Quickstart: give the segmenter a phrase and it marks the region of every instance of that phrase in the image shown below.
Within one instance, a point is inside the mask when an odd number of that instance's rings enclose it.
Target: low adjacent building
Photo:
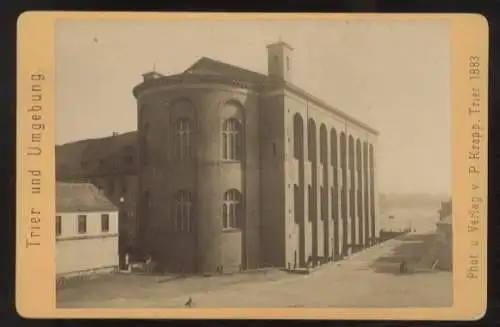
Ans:
[[[58,182],[79,182],[91,183],[101,191],[105,197],[119,209],[120,231],[120,241],[119,248],[122,255],[135,252],[137,218],[136,214],[137,190],[137,144],[136,140],[137,132],[129,132],[122,134],[117,134],[107,137],[83,140],[56,146],[55,152],[56,156],[56,178]]]
[[[437,269],[448,270],[452,269],[453,254],[452,221],[452,215],[450,215],[443,217],[438,221],[437,226],[436,240],[437,244],[437,257],[438,261],[436,267]]]
[[[119,234],[118,208],[111,203],[92,183],[71,183],[57,182],[56,187],[56,220],[55,224],[56,242],[56,277],[69,277],[98,272],[109,272],[117,269],[119,262],[118,248]]]
[[[442,220],[449,217],[451,215],[452,211],[452,200],[450,199],[451,200],[441,202],[441,207],[438,211],[440,220]]]

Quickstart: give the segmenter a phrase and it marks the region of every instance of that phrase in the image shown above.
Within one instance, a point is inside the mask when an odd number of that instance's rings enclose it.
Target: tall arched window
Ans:
[[[293,131],[294,135],[294,157],[298,159],[303,159],[303,136],[304,138],[303,131],[303,122],[302,118],[299,114],[295,114],[294,119],[294,127]]]
[[[317,148],[316,139],[316,126],[315,122],[311,117],[308,122],[308,160],[314,164],[315,165],[317,160],[316,155]]]
[[[176,121],[175,132],[175,148],[176,152],[175,154],[177,159],[181,161],[188,161],[191,157],[191,138],[192,130],[191,121],[186,118],[181,118]]]
[[[234,189],[226,191],[224,195],[224,200],[222,209],[223,219],[223,228],[228,229],[241,228],[241,193]]]
[[[187,191],[179,191],[176,196],[176,202],[175,225],[175,230],[178,232],[192,232],[192,204],[191,193]]]
[[[337,210],[337,206],[336,195],[334,192],[334,187],[331,187],[330,190],[330,195],[331,215],[331,219],[335,222],[336,222]]]
[[[309,221],[313,221],[314,213],[314,202],[315,204],[313,191],[311,185],[309,185],[308,188],[308,198],[309,210],[308,219]]]
[[[239,121],[233,118],[224,121],[223,125],[222,138],[222,155],[223,159],[228,160],[241,160],[241,130]]]
[[[295,223],[298,224],[299,224],[301,219],[300,213],[301,211],[300,207],[301,201],[301,197],[300,190],[298,185],[294,185],[294,205]]]

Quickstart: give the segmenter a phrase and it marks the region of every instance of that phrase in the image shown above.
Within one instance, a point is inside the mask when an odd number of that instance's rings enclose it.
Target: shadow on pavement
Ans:
[[[433,242],[435,236],[434,232],[429,234],[407,234],[393,239],[398,243],[390,254],[378,258],[367,267],[377,273],[382,273],[398,275],[403,275],[419,273],[430,273],[430,267],[426,267],[422,270],[418,265],[427,253]],[[400,271],[400,264],[404,261],[408,264],[409,273],[403,274]]]

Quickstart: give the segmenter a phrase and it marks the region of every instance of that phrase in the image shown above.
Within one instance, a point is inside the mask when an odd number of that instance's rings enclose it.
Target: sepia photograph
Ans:
[[[57,308],[327,308],[370,308],[449,307],[453,305],[452,246],[450,33],[448,20],[181,20],[59,19],[54,26],[55,70],[55,281]]]

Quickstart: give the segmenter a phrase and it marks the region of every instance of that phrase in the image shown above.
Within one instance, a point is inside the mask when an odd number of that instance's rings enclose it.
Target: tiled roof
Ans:
[[[237,66],[232,65],[207,57],[203,57],[197,61],[184,72],[184,74],[197,73],[218,74],[233,77],[234,79],[243,80],[255,83],[263,83],[267,80],[267,76],[253,71],[247,70]]]
[[[88,183],[74,183],[56,182],[56,213],[73,212],[90,212],[111,211],[115,211],[119,210],[92,184]]]
[[[55,150],[56,160],[56,178],[59,180],[64,180],[68,177],[75,177],[81,175],[104,175],[111,172],[120,173],[134,173],[137,169],[137,131],[117,135],[103,138],[82,140],[57,146]],[[126,156],[131,156],[132,162],[126,162]]]
[[[377,135],[380,133],[377,130],[342,111],[329,105],[325,102],[302,89],[296,85],[286,82],[274,80],[276,81],[269,80],[267,75],[262,74],[229,64],[207,57],[202,57],[184,72],[183,74],[195,73],[202,74],[224,75],[239,80],[247,81],[252,83],[265,84],[270,87],[285,88],[300,95],[346,119],[360,126]]]

